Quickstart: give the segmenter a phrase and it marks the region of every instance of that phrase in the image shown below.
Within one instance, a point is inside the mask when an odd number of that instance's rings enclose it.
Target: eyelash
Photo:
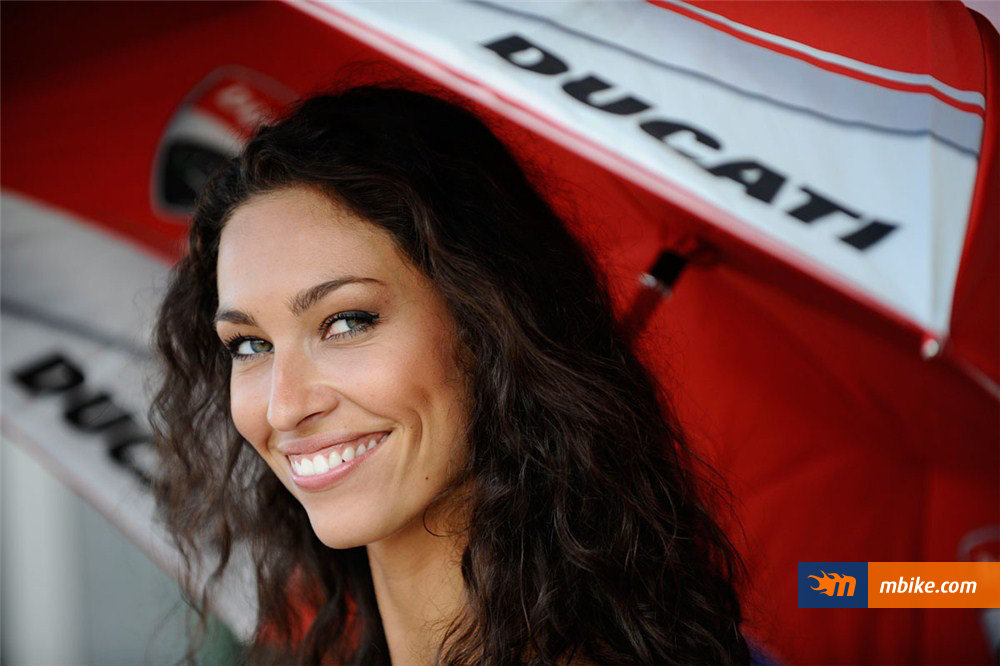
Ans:
[[[326,333],[336,322],[346,320],[357,320],[363,323],[357,327],[344,332],[325,336],[323,340],[333,340],[353,337],[368,331],[377,324],[380,318],[380,314],[361,311],[346,311],[332,315],[324,320],[318,329],[321,335]],[[264,340],[255,336],[235,335],[222,343],[234,361],[245,361],[266,352],[262,352],[254,354],[244,354],[236,351],[243,342],[250,341]]]

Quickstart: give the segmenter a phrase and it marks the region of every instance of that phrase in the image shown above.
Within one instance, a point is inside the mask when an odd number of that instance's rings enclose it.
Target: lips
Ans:
[[[306,491],[324,491],[336,484],[381,450],[383,443],[391,436],[391,431],[379,431],[365,434],[348,439],[342,438],[335,444],[317,448],[318,440],[312,440],[313,449],[306,452],[286,454],[291,470],[291,479],[296,486]],[[305,440],[299,440],[296,444],[301,446]]]
[[[280,453],[288,457],[313,455],[325,449],[347,444],[356,444],[359,440],[364,441],[370,436],[380,437],[390,431],[358,431],[326,432],[303,438],[290,440],[280,441],[275,445],[275,449]]]
[[[310,477],[328,472],[363,455],[368,451],[378,446],[390,433],[385,431],[365,434],[348,441],[340,443],[303,454],[292,454],[287,456],[293,471],[297,476]]]

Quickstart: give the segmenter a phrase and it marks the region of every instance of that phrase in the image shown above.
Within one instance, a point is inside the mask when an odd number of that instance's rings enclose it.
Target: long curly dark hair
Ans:
[[[465,585],[465,612],[450,627],[437,659],[444,664],[565,664],[575,660],[600,664],[728,663],[749,661],[735,586],[741,561],[713,516],[719,494],[688,446],[661,388],[638,359],[613,311],[606,283],[591,256],[531,184],[522,168],[485,124],[457,103],[399,88],[361,87],[305,100],[278,123],[263,128],[205,189],[193,221],[188,251],[176,267],[157,322],[156,343],[166,370],[152,413],[165,472],[158,495],[168,525],[191,567],[207,548],[221,553],[221,572],[238,544],[249,544],[257,576],[259,615],[251,661],[363,664],[389,663],[389,656],[364,547],[333,551],[318,541],[301,506],[236,431],[229,416],[230,357],[219,344],[213,324],[217,301],[215,270],[221,231],[234,210],[253,195],[301,185],[316,187],[392,236],[399,248],[437,287],[454,319],[471,395],[467,463],[440,497],[461,493],[468,513],[461,569]]]

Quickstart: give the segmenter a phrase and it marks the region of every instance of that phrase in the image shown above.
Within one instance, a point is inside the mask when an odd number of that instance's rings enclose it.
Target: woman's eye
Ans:
[[[362,311],[351,311],[338,313],[327,318],[320,327],[320,332],[324,340],[340,339],[354,336],[365,332],[372,328],[379,320],[379,314]],[[265,339],[243,336],[237,336],[223,343],[234,360],[244,361],[273,351],[273,345]]]
[[[230,341],[226,345],[230,353],[234,359],[243,360],[256,355],[272,351],[272,345],[264,339],[241,337]]]
[[[335,339],[355,336],[368,330],[376,324],[379,318],[379,314],[360,311],[337,313],[324,321],[321,328],[325,339]]]

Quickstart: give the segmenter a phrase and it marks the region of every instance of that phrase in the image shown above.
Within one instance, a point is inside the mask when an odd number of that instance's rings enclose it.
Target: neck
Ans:
[[[396,666],[420,666],[433,663],[448,626],[460,615],[464,602],[464,585],[460,568],[461,557],[465,542],[460,536],[436,536],[448,532],[432,529],[436,534],[429,533],[418,519],[415,524],[381,541],[368,545],[367,550],[374,588],[392,663]]]

